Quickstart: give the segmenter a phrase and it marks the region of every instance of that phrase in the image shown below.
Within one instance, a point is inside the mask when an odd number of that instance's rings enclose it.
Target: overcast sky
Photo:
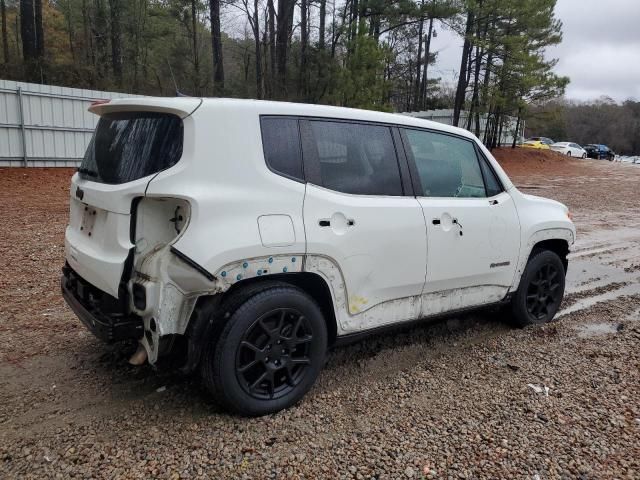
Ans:
[[[562,22],[563,39],[561,44],[548,50],[546,54],[549,59],[556,58],[560,60],[555,68],[556,74],[568,76],[571,81],[566,91],[566,98],[580,101],[593,100],[605,95],[620,102],[630,98],[640,101],[640,0],[557,0],[556,15]],[[432,47],[438,52],[437,63],[431,67],[429,76],[440,76],[445,83],[454,84],[457,78],[463,41],[461,37],[441,25],[436,25],[437,37],[433,39]],[[227,7],[223,20],[223,30],[242,37],[242,30],[246,27],[246,17],[237,9]]]
[[[577,100],[590,100],[605,95],[617,101],[633,98],[640,101],[640,0],[557,0],[556,15],[563,23],[563,41],[559,46],[551,48],[547,53],[547,58],[558,58],[559,62],[555,69],[556,73],[570,77],[571,81],[566,91],[566,98]],[[460,37],[441,27],[438,31],[438,36],[434,41],[434,46],[439,52],[437,63],[433,68],[434,74],[441,75],[443,80],[452,81],[458,75],[462,41]]]

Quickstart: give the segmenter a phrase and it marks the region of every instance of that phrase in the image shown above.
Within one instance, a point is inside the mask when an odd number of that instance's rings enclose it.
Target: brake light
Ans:
[[[108,103],[110,102],[110,99],[99,99],[91,102],[90,107],[91,107]]]
[[[571,211],[567,211],[567,217],[570,218],[568,219],[572,221],[573,219],[573,215]]]

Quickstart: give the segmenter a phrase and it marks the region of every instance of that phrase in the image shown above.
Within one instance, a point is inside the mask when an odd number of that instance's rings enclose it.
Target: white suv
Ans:
[[[125,99],[91,105],[90,111],[101,117],[80,169],[72,178],[69,225],[66,231],[66,264],[63,270],[62,292],[69,305],[94,334],[107,341],[137,339],[141,347],[132,360],[154,364],[171,351],[184,371],[200,370],[208,387],[224,406],[242,414],[257,415],[280,410],[299,400],[312,386],[332,345],[401,323],[492,304],[510,304],[517,325],[551,321],[562,299],[568,252],[576,233],[567,208],[557,202],[520,193],[484,146],[466,130],[400,115],[325,106],[240,100],[185,98]]]

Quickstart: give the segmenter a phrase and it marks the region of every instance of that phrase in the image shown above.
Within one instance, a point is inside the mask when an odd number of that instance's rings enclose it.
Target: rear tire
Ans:
[[[562,301],[565,285],[565,270],[561,258],[555,253],[548,250],[540,250],[533,253],[528,262],[520,282],[518,290],[512,301],[513,322],[520,327],[524,327],[528,325],[547,323],[553,319]]]
[[[202,367],[202,374],[206,386],[224,408],[249,417],[273,413],[291,406],[300,400],[313,385],[324,363],[327,349],[327,329],[321,310],[314,299],[298,288],[291,286],[274,285],[246,299],[225,321],[220,333],[207,350]]]

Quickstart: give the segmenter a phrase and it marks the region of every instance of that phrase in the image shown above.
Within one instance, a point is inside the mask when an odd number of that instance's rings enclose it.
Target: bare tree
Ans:
[[[44,47],[45,43],[44,34],[42,14],[42,0],[35,0],[34,5],[34,17],[36,37],[36,54],[39,61],[43,60],[44,54]]]
[[[209,0],[211,27],[211,32],[212,50],[214,73],[213,75],[214,81],[214,91],[220,95],[224,90],[224,75],[223,56],[221,30],[220,17],[220,0]]]
[[[425,109],[427,102],[427,95],[428,79],[427,75],[428,71],[428,67],[431,60],[431,48],[430,50],[432,35],[433,37],[433,26],[434,18],[430,17],[429,21],[429,25],[427,33],[425,37],[425,49],[422,78],[421,82],[419,104],[419,109]]]
[[[263,98],[264,80],[263,81],[262,55],[260,39],[259,7],[259,3],[258,0],[253,0],[252,5],[249,4],[249,0],[242,0],[242,9],[245,13],[254,38],[255,54],[256,84],[256,96],[259,100]]]
[[[461,111],[464,106],[466,91],[468,84],[468,65],[471,54],[472,45],[470,36],[473,30],[474,22],[474,10],[469,8],[467,15],[467,19],[465,31],[465,37],[463,45],[463,49],[461,59],[461,63],[454,104],[453,121],[453,126],[458,126]]]
[[[23,60],[29,65],[34,62],[37,56],[36,37],[35,25],[34,6],[33,0],[22,0],[20,3],[20,28],[22,43]]]
[[[198,47],[198,37],[197,33],[198,23],[198,19],[197,0],[191,0],[192,43],[193,47],[193,54],[194,76],[194,93],[198,96],[200,93],[200,63]]]
[[[118,86],[122,87],[123,74],[122,69],[121,34],[121,7],[120,0],[109,0],[111,25],[111,56],[113,72]]]
[[[298,84],[298,95],[306,99],[307,80],[306,76],[307,58],[308,32],[308,0],[300,0],[300,19],[301,17],[300,26],[300,66]]]
[[[325,41],[326,19],[326,0],[320,0],[319,7],[319,37],[318,46],[320,50],[325,50]]]
[[[421,82],[422,64],[422,54],[423,40],[424,22],[425,18],[422,14],[419,21],[418,38],[418,46],[416,62],[416,73],[414,94],[413,101],[413,109],[418,110],[419,99]],[[424,0],[421,0],[421,12],[424,5]],[[425,55],[424,63],[428,63],[428,59]]]
[[[267,0],[268,30],[269,60],[269,83],[270,97],[273,97],[273,92],[275,87],[276,69],[276,16],[274,0]]]
[[[295,0],[278,0],[276,41],[276,56],[279,93],[282,97],[286,96],[286,88],[287,66],[288,50],[292,32],[295,2]]]
[[[8,39],[7,23],[6,16],[6,9],[5,0],[0,0],[0,11],[2,30],[3,51],[4,57],[4,63],[8,64],[10,60],[9,52]]]

